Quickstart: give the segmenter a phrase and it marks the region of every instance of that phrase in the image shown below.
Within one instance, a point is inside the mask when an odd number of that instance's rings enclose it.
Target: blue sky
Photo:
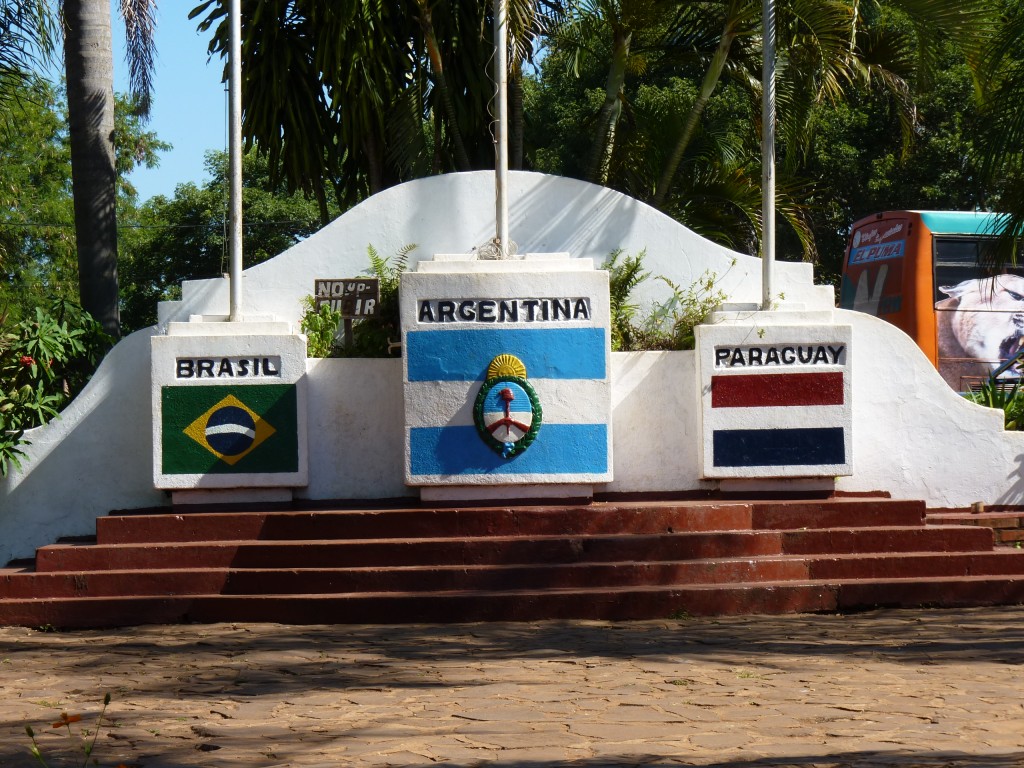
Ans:
[[[196,33],[196,22],[187,20],[189,11],[199,3],[192,0],[165,0],[158,4],[156,37],[157,53],[153,110],[148,128],[156,132],[159,138],[173,145],[174,149],[162,155],[159,168],[137,170],[131,177],[139,192],[140,202],[160,193],[171,197],[177,184],[191,181],[199,183],[207,178],[204,166],[204,152],[226,148],[226,103],[224,86],[220,81],[223,64],[219,58],[207,63],[208,36]],[[115,1],[112,6],[114,46],[115,90],[127,91],[127,67],[124,60],[124,29],[119,16],[118,5]]]

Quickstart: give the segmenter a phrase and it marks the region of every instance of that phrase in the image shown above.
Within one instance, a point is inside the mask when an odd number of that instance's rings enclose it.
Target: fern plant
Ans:
[[[356,321],[353,325],[353,345],[351,349],[343,348],[342,357],[391,357],[393,350],[398,349],[401,341],[401,332],[399,316],[399,289],[401,274],[407,270],[409,255],[417,247],[414,243],[403,246],[391,257],[383,257],[371,243],[367,248],[372,274],[379,280],[379,298],[376,315]]]
[[[614,351],[629,351],[635,349],[636,338],[636,330],[634,322],[639,306],[631,301],[633,291],[651,275],[642,268],[642,262],[646,255],[646,249],[633,256],[625,256],[620,264],[619,260],[624,253],[623,249],[617,249],[610,254],[601,267],[609,271],[609,281],[611,324],[611,346]]]

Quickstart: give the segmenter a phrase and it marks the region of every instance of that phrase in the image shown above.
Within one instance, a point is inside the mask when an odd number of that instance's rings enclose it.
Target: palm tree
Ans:
[[[561,170],[617,188],[659,206],[663,211],[719,242],[756,253],[760,230],[759,137],[761,45],[761,3],[756,0],[575,0],[564,24],[554,32],[540,85],[564,104],[566,98],[593,105],[589,115],[580,107],[573,125],[592,125],[590,149],[580,149],[578,139],[564,136],[542,158],[547,168],[558,167],[551,157],[565,157]],[[778,49],[777,92],[779,158],[778,214],[789,223],[807,258],[815,258],[815,247],[805,206],[811,188],[797,176],[813,145],[812,127],[821,110],[866,89],[885,91],[900,117],[907,148],[919,127],[911,87],[926,80],[942,42],[948,37],[971,52],[985,33],[989,0],[777,0]],[[586,82],[576,89],[559,81],[556,70],[578,72],[586,55]],[[895,12],[906,22],[896,25],[878,23]],[[562,121],[568,110],[560,106],[547,117]],[[579,162],[585,152],[590,162]]]
[[[47,0],[0,0],[0,103],[11,99],[18,86],[28,83],[27,74],[37,55],[45,59],[51,54],[53,39],[52,19]]]
[[[1024,115],[1020,107],[1024,89],[1024,61],[1019,54],[1024,40],[1024,4],[1008,3],[997,34],[993,36],[989,50],[982,58],[983,86],[986,97],[983,108],[985,121],[990,128],[983,150],[983,173],[993,193],[991,200],[1004,215],[1002,222],[1003,236],[997,246],[986,253],[994,270],[1000,270],[1007,264],[1018,265],[1021,240],[1024,236]]]
[[[290,188],[303,190],[317,198],[326,223],[328,190],[333,191],[342,208],[398,182],[433,173],[493,167],[494,149],[489,126],[494,85],[489,63],[493,52],[490,2],[454,0],[242,0],[243,132],[248,146],[256,146],[284,176]],[[561,0],[510,0],[512,121],[511,134],[515,140],[522,135],[521,66],[532,54],[532,43],[561,9]],[[200,19],[199,30],[213,32],[209,52],[227,56],[226,0],[204,0],[189,16]],[[513,143],[513,156],[523,156]]]
[[[62,8],[65,30],[64,47],[76,236],[80,277],[80,295],[82,306],[102,324],[107,332],[116,338],[119,334],[116,209],[116,176],[114,146],[114,111],[112,47],[110,6],[108,0],[63,0]],[[121,8],[127,27],[131,87],[140,113],[148,113],[154,50],[153,40],[155,0],[122,0]]]
[[[899,71],[909,53],[917,55],[919,77],[926,80],[944,41],[952,38],[969,57],[976,56],[980,42],[989,33],[990,0],[872,0],[779,0],[777,7],[778,40],[778,92],[781,138],[790,144],[789,158],[796,159],[800,145],[808,143],[807,122],[815,103],[841,100],[849,88],[878,84],[894,96],[903,116],[907,139],[912,133],[914,112],[908,84]],[[723,0],[719,3],[686,5],[673,26],[669,43],[677,50],[700,46],[693,41],[707,40],[709,21],[720,24],[717,44],[709,56],[697,98],[689,112],[652,195],[652,203],[662,207],[710,96],[731,67],[733,80],[753,86],[752,93],[759,97],[761,3],[754,0]],[[876,15],[885,6],[902,12],[913,26],[914,38],[880,40],[866,23],[869,9]],[[708,17],[708,8],[716,6],[718,12]]]
[[[599,54],[594,44],[597,39],[610,36],[610,47],[604,84],[604,97],[594,124],[592,141],[585,173],[586,179],[599,184],[608,184],[611,159],[615,151],[617,129],[628,100],[625,88],[627,73],[644,69],[645,58],[634,54],[635,39],[659,26],[661,18],[671,13],[671,3],[664,0],[575,0],[568,5],[567,12],[553,32],[553,44],[570,53],[573,72],[578,76],[583,59]]]

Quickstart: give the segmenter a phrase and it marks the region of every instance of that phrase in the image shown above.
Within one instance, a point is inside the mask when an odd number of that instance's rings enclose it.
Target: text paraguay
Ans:
[[[845,365],[846,345],[782,345],[739,347],[715,347],[715,367],[814,365]]]

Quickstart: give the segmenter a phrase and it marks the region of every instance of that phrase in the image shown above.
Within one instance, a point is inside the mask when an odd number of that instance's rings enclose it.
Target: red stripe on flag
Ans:
[[[821,373],[720,375],[712,377],[712,408],[840,405],[844,405],[844,374],[840,372]]]

